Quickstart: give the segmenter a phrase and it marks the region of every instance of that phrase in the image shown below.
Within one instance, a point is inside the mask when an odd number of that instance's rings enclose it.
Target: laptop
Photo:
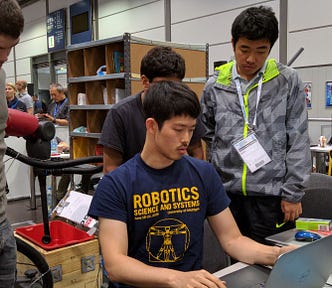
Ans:
[[[308,244],[308,242],[303,241],[303,242],[295,240],[295,235],[298,230],[295,228],[288,230],[275,234],[269,236],[265,238],[265,240],[273,245],[282,245],[280,246],[295,245],[300,246]]]
[[[293,250],[280,256],[272,269],[268,267],[257,265],[252,265],[248,266],[226,275],[220,277],[220,279],[226,281],[228,288],[309,288],[319,288],[323,287],[332,272],[332,235],[330,235]]]

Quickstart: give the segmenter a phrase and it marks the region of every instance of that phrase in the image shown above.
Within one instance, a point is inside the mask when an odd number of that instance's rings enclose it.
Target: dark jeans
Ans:
[[[0,224],[0,288],[9,288],[14,287],[16,268],[16,241],[14,237],[12,228],[7,219]]]
[[[71,175],[67,174],[63,174],[59,182],[56,194],[56,197],[58,202],[64,197],[67,192],[71,179]],[[90,181],[91,175],[87,174],[89,175],[82,175],[81,186],[79,190],[81,192],[87,194],[89,190],[90,186]]]
[[[251,238],[260,243],[269,244],[265,240],[266,237],[295,227],[295,222],[288,222],[284,224],[284,214],[281,209],[281,197],[275,196],[246,196],[229,193],[228,194],[231,200],[230,208],[242,234]]]

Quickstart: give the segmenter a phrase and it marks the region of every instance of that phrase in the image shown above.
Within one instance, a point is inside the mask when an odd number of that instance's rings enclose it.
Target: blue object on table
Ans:
[[[295,240],[300,241],[312,242],[321,238],[321,236],[319,234],[312,232],[302,230],[295,233]]]

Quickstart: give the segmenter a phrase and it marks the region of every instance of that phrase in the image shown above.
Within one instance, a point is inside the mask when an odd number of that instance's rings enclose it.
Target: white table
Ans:
[[[332,146],[330,145],[328,145],[324,147],[316,146],[314,146],[310,147],[312,162],[313,165],[316,165],[316,172],[322,173],[325,174],[327,173],[326,168],[327,164],[326,163],[326,159],[328,159],[328,154],[329,156],[330,151],[332,151]]]
[[[52,202],[53,208],[55,207],[55,203],[57,203],[57,198],[56,194],[57,188],[57,180],[56,175],[51,175],[51,180],[52,198]],[[51,160],[56,161],[60,161],[69,160],[70,158],[70,154],[68,153],[58,153],[60,154],[51,155]]]
[[[215,276],[219,278],[225,275],[229,274],[233,272],[241,269],[249,265],[241,262],[238,262],[234,264],[220,270],[214,273]]]

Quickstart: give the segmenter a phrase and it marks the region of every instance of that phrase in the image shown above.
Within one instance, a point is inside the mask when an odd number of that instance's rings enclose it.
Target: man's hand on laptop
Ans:
[[[171,286],[173,287],[189,287],[194,288],[198,287],[219,288],[226,288],[226,282],[221,280],[207,271],[202,269],[202,270],[193,271],[187,272],[183,272],[177,271],[176,274],[177,274],[174,280],[174,285]]]
[[[283,254],[293,250],[300,247],[301,246],[293,245],[286,245],[284,246],[280,246],[280,252],[279,256]]]

